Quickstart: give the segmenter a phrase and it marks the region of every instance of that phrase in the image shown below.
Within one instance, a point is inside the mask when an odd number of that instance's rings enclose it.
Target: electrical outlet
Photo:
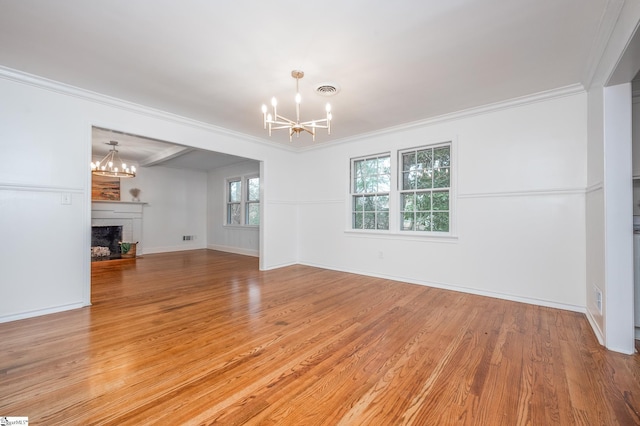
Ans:
[[[384,258],[384,254],[383,251],[378,251],[378,259],[382,259]]]
[[[62,193],[61,196],[61,204],[64,205],[71,205],[72,203],[72,197],[71,193]]]
[[[602,292],[598,287],[594,286],[595,298],[595,303],[599,313],[602,314]]]

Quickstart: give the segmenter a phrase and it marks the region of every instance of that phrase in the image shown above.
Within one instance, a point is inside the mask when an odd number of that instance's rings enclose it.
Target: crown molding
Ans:
[[[327,148],[335,145],[348,143],[412,129],[431,126],[449,121],[462,119],[549,100],[584,93],[585,89],[580,83],[540,92],[503,101],[441,115],[379,130],[316,145],[301,147],[297,147],[278,143],[237,132],[208,123],[112,97],[6,67],[0,66],[0,78],[61,94],[139,114],[223,135],[228,136],[290,152],[303,152]]]
[[[396,133],[412,129],[426,127],[450,121],[463,119],[518,107],[554,99],[586,93],[583,84],[578,83],[570,85],[498,102],[433,117],[383,129],[325,143],[306,147],[298,148],[299,152],[326,148],[335,145],[349,143],[380,136],[392,133]]]
[[[600,19],[596,35],[592,44],[582,82],[584,87],[590,88],[593,83],[594,78],[599,67],[608,44],[617,23],[624,4],[625,0],[609,0]]]
[[[91,102],[171,122],[235,138],[262,145],[268,145],[274,148],[292,152],[297,150],[285,144],[280,144],[264,139],[237,132],[208,123],[127,101],[49,79],[6,67],[0,65],[0,79],[7,80]]]

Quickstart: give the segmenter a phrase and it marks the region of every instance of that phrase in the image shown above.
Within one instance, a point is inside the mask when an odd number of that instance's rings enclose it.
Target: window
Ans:
[[[397,234],[424,235],[443,237],[454,237],[455,225],[452,216],[455,209],[455,192],[452,163],[456,161],[452,155],[454,142],[449,141],[408,149],[399,150],[394,153],[386,153],[350,159],[350,205],[348,209],[351,230],[376,231],[382,230]]]
[[[447,144],[442,146],[426,147],[402,151],[400,155],[400,230],[407,231],[449,232],[450,218],[451,146]]]
[[[258,177],[253,177],[246,180],[247,183],[246,188],[247,186],[246,207],[246,212],[245,223],[248,225],[260,225],[260,186]]]
[[[235,180],[229,180],[228,183],[227,216],[227,224],[234,225],[241,225],[241,210],[242,206],[241,204],[242,182],[239,178]]]
[[[352,199],[352,229],[366,229],[389,230],[389,200],[391,171],[390,154],[376,156],[352,160],[352,181],[351,185]]]
[[[260,181],[259,177],[253,176],[248,177],[243,177],[227,179],[226,223],[228,225],[236,225],[241,226],[245,225],[258,226],[260,222]]]

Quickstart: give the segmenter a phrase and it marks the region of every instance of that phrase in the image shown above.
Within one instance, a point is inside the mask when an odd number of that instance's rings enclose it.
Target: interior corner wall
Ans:
[[[91,158],[91,126],[97,126],[198,148],[211,150],[261,161],[265,164],[265,177],[270,186],[264,191],[262,207],[263,233],[260,244],[263,248],[261,267],[267,269],[297,262],[296,235],[289,219],[297,214],[294,195],[295,185],[285,171],[292,162],[292,153],[271,143],[242,136],[205,124],[141,106],[105,97],[2,67],[0,71],[0,114],[2,121],[0,133],[4,164],[0,172],[0,228],[7,243],[0,246],[2,265],[0,272],[0,321],[4,322],[88,305],[90,301],[90,237],[91,185],[88,165]],[[149,195],[143,187],[143,197]]]
[[[605,275],[605,221],[604,176],[604,141],[602,136],[604,131],[604,87],[592,87],[588,94],[588,127],[587,172],[587,188],[585,198],[585,213],[586,217],[585,228],[586,245],[585,249],[586,263],[586,304],[587,316],[600,343],[605,344],[605,333],[604,312],[598,308],[597,291],[601,294],[601,303],[607,299],[607,289]]]
[[[606,157],[618,157],[618,149],[627,149],[616,145],[616,141],[607,140],[609,131],[605,122],[606,117],[612,118],[616,112],[608,109],[605,96],[612,77],[616,76],[617,80],[632,79],[633,73],[628,68],[637,62],[637,49],[628,47],[638,43],[638,30],[640,23],[640,2],[623,2],[615,27],[609,37],[593,76],[588,85],[588,153],[587,170],[588,182],[586,202],[587,216],[585,235],[586,239],[587,278],[586,286],[587,302],[587,315],[600,341],[610,349],[628,353],[633,352],[633,337],[618,339],[608,334],[611,330],[623,330],[623,334],[633,333],[633,321],[626,321],[615,311],[618,303],[609,301],[609,297],[633,299],[633,291],[627,293],[628,283],[612,279],[618,272],[608,270],[615,265],[617,261],[607,258],[620,252],[627,260],[632,254],[632,244],[627,242],[608,229],[609,218],[617,216],[619,209],[626,207],[614,205],[621,201],[625,206],[632,197],[631,191],[625,195],[617,191],[608,180],[616,181],[622,176],[616,176],[615,171],[611,177],[605,168],[610,167],[624,168],[626,164],[612,164]],[[602,313],[596,307],[596,286],[602,291]],[[627,220],[631,221],[632,208],[629,207]],[[629,225],[627,237],[631,238],[631,229]],[[611,120],[608,124],[609,128],[616,120]],[[620,64],[624,64],[624,69],[618,69]],[[620,170],[622,174],[631,171]],[[609,193],[611,187],[615,192]],[[610,102],[613,106],[617,102]]]
[[[576,94],[370,137],[305,152],[300,161],[306,167],[299,180],[300,262],[305,264],[544,305],[585,312],[585,200],[587,136],[587,95],[582,92]],[[349,166],[351,158],[389,152],[393,158],[399,150],[453,139],[457,158],[454,173],[457,177],[457,239],[409,237],[400,233],[350,232]]]
[[[209,171],[207,189],[208,208],[207,245],[209,249],[219,250],[229,252],[259,257],[259,228],[254,226],[226,226],[226,189],[227,179],[246,177],[254,175],[260,175],[260,164],[256,161],[245,161]]]

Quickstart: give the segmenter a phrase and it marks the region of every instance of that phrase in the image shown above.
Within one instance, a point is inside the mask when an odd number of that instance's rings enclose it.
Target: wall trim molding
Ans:
[[[259,250],[242,248],[237,247],[220,245],[212,244],[208,244],[206,248],[210,250],[222,251],[230,253],[243,255],[255,257],[259,257]]]
[[[420,280],[383,274],[377,274],[355,269],[347,269],[339,268],[308,262],[300,261],[299,264],[302,265],[343,272],[391,280],[406,283],[419,285],[481,296],[488,297],[517,302],[533,305],[558,309],[587,314],[587,309],[583,306],[562,303],[546,300],[481,290],[457,285],[424,280]]]
[[[585,189],[585,193],[587,194],[601,190],[605,189],[604,188],[604,183],[601,181],[599,181],[589,186]]]
[[[15,321],[40,316],[57,313],[85,307],[92,305],[90,304],[85,304],[81,302],[77,302],[75,303],[57,306],[41,309],[2,316],[0,316],[0,323]]]
[[[0,190],[16,191],[37,192],[51,192],[58,193],[62,192],[71,193],[83,194],[85,192],[84,188],[72,187],[46,186],[40,185],[24,184],[0,183]]]
[[[344,138],[321,144],[298,148],[297,151],[302,152],[310,151],[327,148],[336,145],[340,145],[380,136],[392,133],[396,133],[413,129],[431,126],[455,120],[464,119],[495,112],[545,101],[560,98],[581,94],[586,94],[586,90],[582,84],[573,84],[567,86],[531,94],[502,101],[462,110],[408,123],[350,137]]]
[[[579,187],[570,187],[568,188],[542,189],[543,190],[534,189],[530,190],[510,191],[505,191],[469,193],[462,193],[458,194],[457,198],[461,199],[474,198],[512,197],[529,196],[542,196],[565,195],[585,195],[585,188]]]
[[[585,314],[590,325],[599,343],[603,346],[605,346],[604,336],[601,330],[598,325],[597,321],[594,319],[591,312],[588,308],[585,313]]]

